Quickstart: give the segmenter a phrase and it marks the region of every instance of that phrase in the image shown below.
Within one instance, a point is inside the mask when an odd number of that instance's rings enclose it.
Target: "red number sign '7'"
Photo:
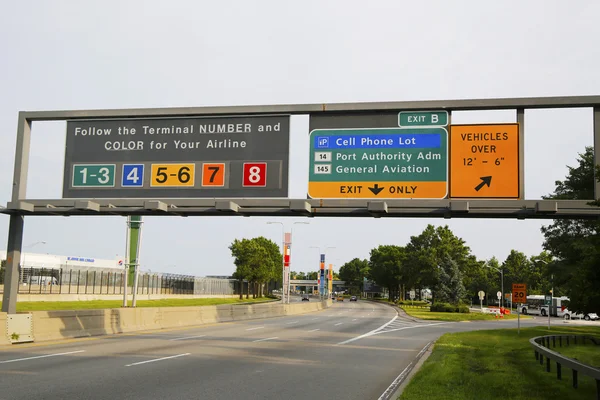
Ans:
[[[267,162],[256,162],[254,163],[243,163],[243,187],[266,187],[267,167]]]

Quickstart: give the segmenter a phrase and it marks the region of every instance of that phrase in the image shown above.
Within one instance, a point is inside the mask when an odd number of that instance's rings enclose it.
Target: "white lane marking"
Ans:
[[[249,328],[245,330],[247,331],[251,331],[261,329],[265,328],[263,327],[265,326],[261,326],[259,327]]]
[[[352,319],[352,321],[356,321],[358,319],[354,318],[356,319]]]
[[[318,328],[316,329],[314,329],[307,332],[313,332],[321,330]]]
[[[440,323],[426,324],[422,324],[418,325],[405,327],[393,329],[385,330],[373,333],[373,335],[398,331],[402,330],[426,327],[439,325],[453,323],[451,322],[442,322]]]
[[[172,341],[185,340],[199,338],[207,336],[205,335],[197,335],[199,336],[183,337],[171,339],[168,340]]]
[[[272,338],[267,338],[255,340],[252,342],[259,342],[271,340],[276,339],[278,339],[278,337],[270,337]]]
[[[165,360],[189,355],[192,353],[184,353],[182,354],[154,359],[144,361],[125,365],[126,367],[144,364],[153,362]]]
[[[29,357],[24,358],[1,361],[0,360],[0,364],[15,362],[29,360],[33,359],[37,359],[51,357],[65,355],[78,353],[85,352],[85,350],[79,350],[77,351],[67,352],[61,353],[57,353],[45,355]]]
[[[289,325],[290,324],[294,324],[300,322],[298,321],[294,321],[286,323]]]
[[[316,318],[311,319],[314,321],[314,320],[318,320],[319,318],[318,317]]]
[[[335,326],[337,326],[343,324],[342,322],[338,322],[340,323],[336,323]]]
[[[428,342],[421,350],[415,358],[398,376],[383,393],[377,400],[387,400],[391,395],[398,387],[401,382],[405,379],[407,374],[411,370],[415,363],[415,361],[419,360],[422,355],[426,350],[430,346],[431,342]]]
[[[381,326],[380,327],[373,330],[364,334],[348,340],[338,343],[337,344],[337,345],[341,345],[349,343],[371,335],[376,332],[382,329],[383,329],[393,322],[399,317],[397,315],[392,318],[392,319]]]

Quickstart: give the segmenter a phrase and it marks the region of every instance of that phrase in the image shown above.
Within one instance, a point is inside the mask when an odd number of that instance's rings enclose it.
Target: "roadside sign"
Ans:
[[[313,129],[310,133],[309,182],[308,195],[312,198],[424,199],[441,199],[447,197],[448,160],[447,131],[441,127],[417,128],[372,128]]]
[[[154,199],[167,198],[288,197],[289,133],[290,115],[259,116],[214,116],[150,118],[125,118],[67,121],[63,189],[63,198],[147,198]]]
[[[514,123],[510,124],[476,125],[450,125],[450,198],[495,198],[518,199],[520,195],[519,188],[519,124]]]
[[[513,283],[512,286],[512,299],[513,303],[526,303],[527,293],[526,295],[527,289],[527,285],[523,283]]]
[[[448,111],[407,111],[405,112],[400,112],[398,118],[398,125],[401,127],[428,126],[447,126],[448,122]]]
[[[479,291],[478,294],[480,300],[483,300],[485,296],[485,292],[483,291]]]
[[[498,300],[500,300],[502,295],[503,294],[499,291],[498,290],[497,295]]]
[[[552,301],[552,296],[550,295],[545,295],[545,305],[550,305]]]
[[[415,297],[415,292],[416,291],[412,290],[409,292],[409,296],[412,301]]]

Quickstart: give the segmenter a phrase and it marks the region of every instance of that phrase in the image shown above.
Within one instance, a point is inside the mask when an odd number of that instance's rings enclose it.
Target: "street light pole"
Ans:
[[[503,306],[504,289],[503,282],[504,284],[503,274],[503,269],[500,269],[487,265],[487,261],[483,266],[495,270],[500,273],[501,277],[501,290],[500,305],[501,309]]]
[[[269,221],[271,222],[267,222],[267,224],[281,224],[282,234],[281,238],[282,242],[282,293],[281,295],[282,303],[285,304],[285,292],[284,288],[285,278],[285,262],[284,258],[285,250],[285,237],[284,226],[283,222],[275,222]],[[242,284],[242,288],[243,290],[243,286]]]
[[[303,224],[307,225],[311,223],[308,222],[298,221],[293,223],[290,232],[290,240],[293,244],[293,225],[298,224]],[[287,293],[288,295],[287,300],[288,305],[290,301],[291,285],[291,277],[288,277],[287,282]],[[290,271],[291,273],[292,258],[290,254],[289,272]],[[284,265],[284,274],[285,272],[285,263]]]

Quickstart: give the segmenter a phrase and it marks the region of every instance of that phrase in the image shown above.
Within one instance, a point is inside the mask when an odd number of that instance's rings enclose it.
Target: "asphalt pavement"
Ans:
[[[208,325],[198,327],[79,339],[50,343],[23,344],[0,349],[0,400],[37,399],[122,399],[126,400],[171,399],[349,399],[386,399],[391,395],[419,354],[444,332],[515,327],[517,321],[495,321],[458,323],[414,320],[397,314],[395,309],[386,305],[363,301],[353,302],[337,302],[329,309],[302,315]],[[533,325],[535,320],[521,320],[521,326]]]

